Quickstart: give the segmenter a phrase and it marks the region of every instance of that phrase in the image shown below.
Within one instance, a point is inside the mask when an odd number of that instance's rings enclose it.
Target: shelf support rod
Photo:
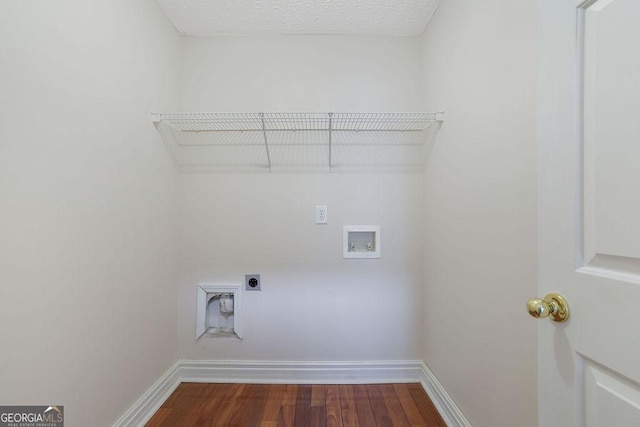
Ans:
[[[328,170],[331,171],[332,169],[332,119],[333,113],[328,113],[329,119],[329,166]]]
[[[260,113],[262,128],[265,146],[267,159],[268,163],[268,169],[270,173],[271,171],[271,163],[268,145],[267,141],[266,126],[265,127],[264,113]]]

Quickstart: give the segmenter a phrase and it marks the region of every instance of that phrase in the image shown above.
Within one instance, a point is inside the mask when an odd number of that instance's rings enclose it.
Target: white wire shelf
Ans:
[[[408,113],[394,112],[390,113],[152,113],[152,119],[161,135],[179,171],[263,169],[303,170],[322,169],[422,169],[444,118],[444,112],[414,112]]]

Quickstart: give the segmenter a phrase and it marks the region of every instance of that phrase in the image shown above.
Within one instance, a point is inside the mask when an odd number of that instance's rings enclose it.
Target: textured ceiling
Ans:
[[[439,0],[156,0],[169,18],[181,33],[187,35],[211,35],[244,34],[248,35],[289,34],[371,35],[410,36],[421,35]]]

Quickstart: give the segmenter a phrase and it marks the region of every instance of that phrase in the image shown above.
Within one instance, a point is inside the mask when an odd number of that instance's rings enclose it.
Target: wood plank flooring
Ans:
[[[337,427],[416,426],[447,427],[420,384],[317,385],[220,384],[200,383],[181,383],[146,425],[147,427],[210,426],[287,427],[310,426]]]

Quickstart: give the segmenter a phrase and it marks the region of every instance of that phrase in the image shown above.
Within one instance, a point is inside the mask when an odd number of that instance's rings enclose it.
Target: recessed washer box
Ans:
[[[380,258],[380,225],[348,225],[343,227],[343,258]]]

